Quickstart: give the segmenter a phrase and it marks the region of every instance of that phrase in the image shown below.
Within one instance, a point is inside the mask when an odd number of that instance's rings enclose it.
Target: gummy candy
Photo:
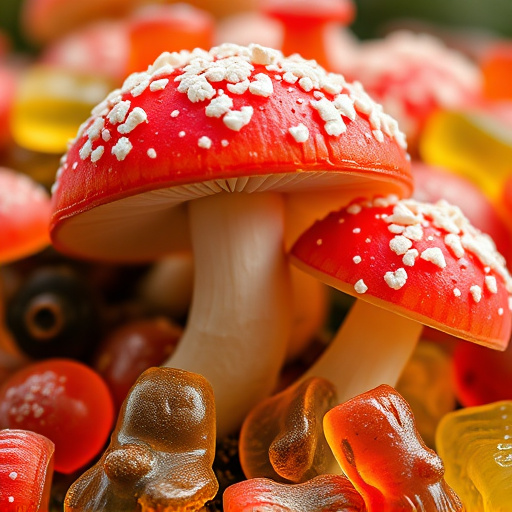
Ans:
[[[0,430],[0,511],[5,512],[47,512],[49,503],[51,485],[53,473],[53,467],[54,443],[47,438],[31,431],[14,429]]]
[[[427,446],[434,449],[435,445],[435,434],[438,423],[445,414],[455,409],[456,405],[455,391],[453,381],[453,371],[451,358],[440,344],[421,339],[417,345],[412,355],[401,374],[396,386],[396,391],[406,400],[414,414],[416,424],[419,434]],[[459,346],[477,347],[477,345],[460,341]],[[482,350],[495,354],[500,353],[486,348],[478,347]]]
[[[324,429],[327,440],[344,473],[364,499],[368,512],[415,512],[419,510],[442,512],[462,512],[463,508],[457,496],[444,480],[444,469],[442,461],[435,452],[426,446],[416,430],[413,414],[406,401],[390,386],[383,385],[353,398],[329,411],[324,418]]]
[[[48,359],[37,363],[33,363],[16,372],[4,382],[0,390],[0,428],[19,428],[33,431],[49,438],[55,445],[55,470],[67,474],[77,470],[89,462],[99,453],[108,437],[113,421],[113,405],[109,390],[98,374],[84,364],[75,361],[62,359]]]
[[[506,122],[489,109],[438,111],[430,117],[425,126],[419,145],[420,153],[423,160],[428,163],[445,167],[470,179],[492,200],[499,199],[504,180],[510,173],[510,162],[512,158],[512,125]]]
[[[240,435],[239,449],[242,468],[247,478],[266,477],[280,482],[295,483],[303,482],[325,472],[331,465],[332,455],[323,435],[322,416],[337,403],[334,386],[324,379],[313,377],[297,383],[283,391],[260,402],[248,415],[243,423]]]
[[[464,503],[466,512],[503,512],[509,510],[512,502],[512,444],[510,440],[512,436],[512,401],[501,401],[476,407],[469,407],[449,413],[440,422],[436,436],[436,444],[438,452],[446,467],[446,481],[458,494]]]
[[[253,512],[257,511],[280,512],[366,512],[365,506],[361,496],[357,492],[345,476],[325,474],[317,476],[312,479],[300,484],[284,484],[275,482],[271,479],[255,478],[232,485],[226,489],[223,495],[223,506],[225,512]]]
[[[66,149],[68,141],[74,137],[80,125],[88,116],[92,107],[104,98],[113,85],[107,78],[93,75],[89,75],[47,65],[35,65],[25,72],[20,81],[11,114],[11,127],[14,140],[21,146],[31,150],[52,153],[62,153]]]
[[[182,333],[182,329],[162,315],[154,318],[129,320],[108,334],[99,347],[93,366],[104,379],[111,390],[117,412],[120,408],[129,391],[141,373],[151,367],[161,364],[173,351]]]
[[[65,498],[65,512],[98,512],[106,510],[120,512],[151,512],[192,511],[201,509],[206,502],[215,496],[218,486],[212,467],[215,450],[215,404],[211,387],[203,376],[171,368],[150,368],[141,375],[132,388],[122,407],[110,444],[99,461],[71,486]]]

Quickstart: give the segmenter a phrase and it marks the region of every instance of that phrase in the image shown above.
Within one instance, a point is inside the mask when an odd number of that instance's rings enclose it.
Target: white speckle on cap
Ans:
[[[357,118],[357,113],[354,107],[354,103],[350,96],[346,94],[338,94],[333,101],[333,103],[337,110],[343,115],[353,121]]]
[[[249,90],[252,94],[264,97],[268,97],[272,95],[273,91],[273,86],[271,78],[267,75],[263,73],[260,73],[254,76],[255,81],[251,82],[249,86]]]
[[[170,115],[171,115],[171,117],[175,118],[179,116],[180,112],[180,111],[176,109],[172,111]]]
[[[140,81],[140,83],[133,88],[132,88],[130,92],[133,97],[136,97],[140,95],[145,91],[148,86],[150,82],[150,78],[149,77],[145,77],[144,79]]]
[[[459,297],[461,296],[461,292],[460,289],[459,289],[455,287],[453,290],[453,292],[454,296]]]
[[[115,155],[118,161],[124,160],[128,154],[129,154],[133,147],[129,139],[125,137],[121,137],[116,144],[112,148],[111,152]]]
[[[363,279],[361,279],[357,281],[354,286],[355,291],[360,294],[364,294],[368,289],[368,288]]]
[[[432,263],[441,268],[446,268],[446,262],[442,250],[438,247],[431,247],[426,249],[422,252],[420,256],[423,260],[428,261]]]
[[[18,475],[17,472],[13,471],[9,474],[9,478],[13,480],[15,480],[16,479]]]
[[[354,234],[358,234],[361,233],[361,228],[357,227],[352,230],[352,231]]]
[[[104,152],[104,146],[100,145],[91,152],[91,160],[92,162],[96,162],[103,156]]]
[[[90,139],[87,139],[87,140],[79,151],[79,155],[82,160],[84,160],[89,157],[92,151],[92,143]]]
[[[357,255],[353,257],[353,261],[356,265],[357,264],[361,263],[362,259],[361,256]]]
[[[480,301],[482,297],[482,291],[481,287],[477,285],[474,285],[470,287],[470,292],[473,298],[476,303],[480,302]]]
[[[485,276],[485,284],[490,293],[494,294],[498,294],[497,282],[496,278],[493,276]]]
[[[415,241],[419,241],[422,240],[423,236],[423,229],[420,223],[413,225],[411,225],[407,226],[404,230],[403,235],[411,240]]]
[[[404,268],[400,268],[393,272],[386,272],[384,279],[390,288],[397,290],[403,287],[405,284],[408,276],[406,271]]]
[[[354,215],[359,214],[362,210],[362,206],[356,203],[349,205],[346,209],[347,213]]]
[[[409,239],[402,235],[398,235],[389,241],[389,246],[392,251],[398,255],[403,255],[412,247],[412,243]]]
[[[504,311],[502,307],[501,306],[498,310],[498,315],[501,316],[503,315]]]
[[[157,80],[151,82],[150,86],[150,91],[154,92],[164,90],[169,82],[169,79],[165,78]]]
[[[110,111],[107,117],[111,124],[118,124],[124,122],[125,119],[131,106],[131,102],[128,100],[124,100],[126,101],[121,101],[116,104]]]
[[[324,128],[329,135],[338,136],[345,132],[347,128],[341,117],[341,115],[332,102],[325,98],[318,100],[311,100],[310,103],[313,108],[318,111],[321,118],[325,123]]]
[[[226,126],[230,129],[235,131],[239,131],[250,122],[254,111],[252,106],[244,106],[238,111],[234,111],[232,110],[225,114],[223,121]]]
[[[225,139],[222,139],[221,142],[221,146],[223,147],[227,147],[229,145],[229,141]]]
[[[288,131],[292,135],[296,142],[301,143],[305,142],[308,140],[309,136],[309,131],[307,127],[303,124],[301,122],[300,124],[296,126],[290,127]]]
[[[9,496],[8,499],[9,503],[13,503],[14,502],[14,498],[13,496]]]
[[[75,170],[76,170],[77,166],[78,166],[78,162],[75,161],[72,166],[72,169]]]
[[[375,138],[378,142],[384,142],[384,136],[382,131],[380,130],[372,130],[372,133]]]
[[[198,142],[198,146],[201,148],[206,149],[210,149],[212,145],[212,141],[209,137],[205,136],[203,136],[199,138]]]
[[[108,142],[111,138],[111,134],[109,130],[107,129],[103,129],[101,134],[102,138],[105,142]]]
[[[310,92],[314,87],[313,81],[308,77],[303,77],[299,79],[299,86],[306,92]]]
[[[388,227],[388,229],[391,233],[396,234],[402,234],[405,230],[405,226],[403,226],[396,224],[391,224]]]
[[[228,91],[234,94],[241,95],[245,93],[248,90],[250,83],[247,79],[240,82],[232,84],[231,83],[227,84],[227,87]]]
[[[154,148],[149,148],[147,151],[147,153],[148,157],[153,159],[157,157],[157,154]]]
[[[119,133],[123,134],[127,134],[134,130],[138,125],[145,122],[147,123],[147,115],[144,109],[139,107],[135,107],[129,114],[125,122],[119,125],[117,129]]]
[[[299,77],[294,74],[288,71],[284,73],[283,78],[284,81],[290,84],[294,84],[298,81]]]
[[[321,239],[317,239],[316,244],[317,246],[321,246],[323,242],[323,240]]]
[[[94,121],[89,127],[86,132],[86,134],[91,141],[94,141],[99,138],[102,130],[103,130],[105,121],[103,117],[99,117],[94,120]]]
[[[206,116],[211,117],[219,118],[231,110],[233,106],[233,102],[232,98],[225,94],[214,98],[213,98],[205,109]]]
[[[418,250],[414,249],[409,249],[403,256],[402,261],[404,265],[409,266],[414,266],[416,259],[419,255],[419,254]]]

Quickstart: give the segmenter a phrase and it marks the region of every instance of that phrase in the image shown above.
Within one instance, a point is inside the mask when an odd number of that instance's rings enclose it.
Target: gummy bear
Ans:
[[[267,477],[280,482],[293,483],[303,482],[325,471],[333,461],[331,452],[323,434],[322,419],[324,414],[337,403],[335,387],[324,378],[313,377],[297,383],[277,394],[264,400],[254,407],[245,420],[241,429],[239,450],[242,468],[247,478]]]
[[[442,512],[461,512],[463,508],[457,496],[444,480],[444,469],[442,461],[433,450],[427,448],[416,429],[413,414],[407,402],[390,386],[383,385],[359,395],[329,411],[324,418],[324,431],[328,442],[343,471],[364,499],[368,512],[415,512],[419,510]]]
[[[512,428],[512,401],[501,401],[490,404],[462,409],[447,414],[440,423],[436,435],[436,444],[438,452],[446,465],[446,480],[460,496],[465,506],[466,512],[495,512],[508,511],[512,502]]]
[[[0,431],[0,511],[5,512],[47,512],[48,508],[53,471],[54,443],[46,437],[27,430],[15,429],[5,429]]]
[[[345,476],[328,474],[318,476],[301,484],[282,484],[269,479],[257,478],[244,481],[234,484],[227,488],[223,495],[223,506],[225,512],[252,512],[256,511],[277,512],[365,512],[365,506],[361,496],[357,492]]]
[[[456,405],[455,389],[453,384],[452,363],[450,355],[442,348],[441,344],[428,341],[421,339],[404,369],[396,386],[397,390],[409,404],[414,415],[418,431],[427,446],[434,449],[435,445],[435,434],[438,423],[445,414],[455,409]],[[499,353],[470,343],[462,342],[462,345],[480,348],[489,352]]]
[[[132,388],[122,407],[110,444],[97,464],[82,475],[70,488],[65,499],[65,512],[89,512],[109,510],[119,512],[151,512],[192,511],[201,509],[206,502],[215,496],[218,486],[212,467],[215,450],[215,409],[213,392],[208,382],[200,375],[172,368],[150,368],[141,375]]]

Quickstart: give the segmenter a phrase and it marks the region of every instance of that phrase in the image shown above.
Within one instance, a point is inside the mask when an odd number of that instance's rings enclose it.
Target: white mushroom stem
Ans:
[[[382,384],[387,384],[394,387],[413,351],[422,332],[423,324],[362,300],[357,300],[339,329],[335,337],[323,353],[302,378],[305,379],[312,376],[324,377],[335,385],[340,403]]]
[[[217,436],[221,437],[237,430],[248,412],[256,403],[272,392],[283,363],[291,322],[291,297],[289,276],[283,241],[284,219],[283,200],[279,194],[265,193],[221,193],[189,202],[190,222],[195,268],[193,299],[185,332],[174,354],[165,362],[165,366],[175,367],[201,374],[208,379],[213,388],[216,402]]]

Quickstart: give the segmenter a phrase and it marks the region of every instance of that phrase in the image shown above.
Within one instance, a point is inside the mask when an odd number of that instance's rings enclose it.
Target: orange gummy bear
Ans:
[[[168,512],[185,511],[190,512],[201,509],[206,502],[214,497],[218,489],[218,484],[212,469],[215,452],[215,408],[213,392],[207,380],[200,375],[172,368],[150,368],[139,377],[123,404],[110,444],[97,464],[83,474],[70,488],[66,496],[64,511],[69,512],[89,512],[109,510],[120,512]]]
[[[368,512],[401,512],[422,510],[436,512],[461,512],[463,508],[459,498],[444,480],[444,466],[438,455],[426,446],[417,432],[412,412],[406,401],[389,385],[381,385],[332,409],[324,416],[324,429],[327,440],[343,471],[364,499]]]
[[[291,512],[365,512],[365,506],[362,498],[345,476],[339,475],[320,475],[308,481],[298,484],[287,484],[277,483],[267,478],[259,478],[242,481],[227,488],[223,495],[223,512],[251,512],[260,511]]]
[[[253,408],[245,420],[241,430],[239,446],[240,460],[246,478],[266,477],[280,482],[295,483],[303,482],[324,472],[334,460],[323,434],[322,418],[325,413],[337,404],[335,387],[324,378],[312,377],[304,381],[296,383],[283,391],[263,401]]]

